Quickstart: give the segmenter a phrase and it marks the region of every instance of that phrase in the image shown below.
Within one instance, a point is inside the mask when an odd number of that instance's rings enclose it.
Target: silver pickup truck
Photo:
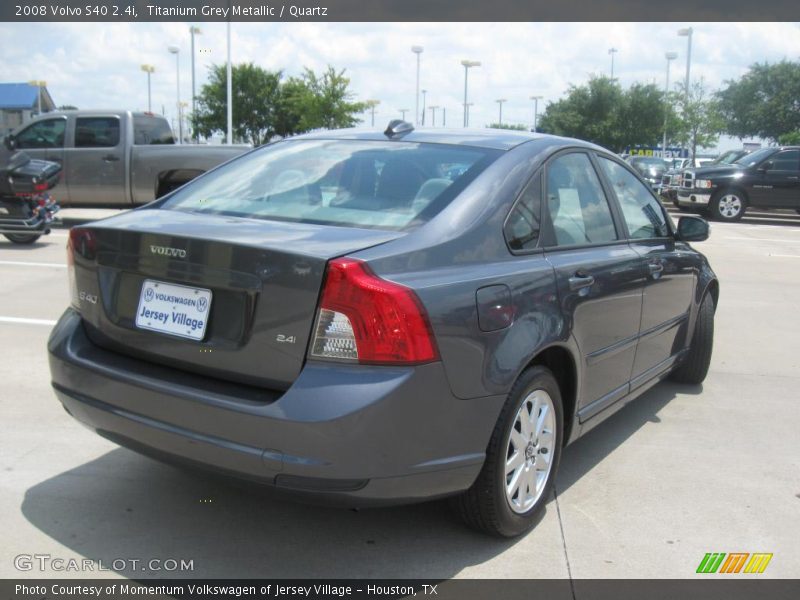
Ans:
[[[46,113],[27,123],[6,137],[0,151],[0,164],[5,164],[13,151],[23,150],[33,158],[59,162],[63,165],[62,180],[52,192],[61,205],[125,207],[147,203],[167,193],[206,171],[248,150],[247,146],[225,145],[176,145],[170,126],[165,118],[151,113],[97,110],[77,110]]]

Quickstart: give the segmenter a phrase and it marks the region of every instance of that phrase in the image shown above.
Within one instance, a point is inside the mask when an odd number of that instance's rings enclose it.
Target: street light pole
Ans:
[[[191,65],[192,87],[192,97],[191,102],[192,118],[194,118],[196,109],[196,99],[195,76],[195,35],[202,33],[201,28],[194,26],[190,26],[191,42]],[[195,128],[192,126],[192,139],[196,140]]]
[[[229,20],[227,23],[227,53],[226,76],[226,109],[227,131],[226,139],[228,145],[232,144],[232,74],[231,51],[231,24]]]
[[[613,81],[614,77],[614,56],[618,51],[619,50],[613,47],[608,49],[608,53],[611,57],[611,78]]]
[[[678,36],[687,37],[687,55],[685,81],[685,103],[688,104],[689,98],[690,74],[692,44],[693,28],[689,27],[689,28],[680,29],[678,32]]]
[[[481,66],[481,62],[468,60],[461,60],[461,64],[465,67],[464,92],[464,128],[468,127],[469,123],[468,96],[468,72],[469,68]]]
[[[533,126],[532,131],[535,133],[537,130],[538,108],[538,100],[544,98],[541,96],[531,96],[530,99],[534,101],[534,109]]]
[[[141,65],[141,70],[147,73],[148,98],[148,112],[152,112],[151,101],[151,74],[155,71],[155,67],[152,65],[146,64]]]
[[[411,47],[411,51],[416,54],[417,58],[416,73],[416,81],[415,104],[415,123],[418,127],[420,124],[419,102],[420,84],[420,66],[421,54],[425,49],[421,46],[416,45]]]
[[[498,122],[501,127],[502,125],[502,112],[503,104],[508,100],[504,98],[500,99],[497,99],[496,102],[498,103],[499,107],[499,120]]]
[[[433,105],[428,108],[431,110],[432,114],[432,119],[431,126],[435,128],[435,123],[436,111],[439,107],[440,106],[435,106]]]
[[[670,70],[670,62],[678,57],[677,52],[666,52],[665,57],[667,62],[666,69],[666,76],[664,100],[664,128],[662,144],[662,158],[666,160],[667,127],[668,107],[669,80]]]
[[[409,109],[398,109],[401,114],[401,119],[405,121],[405,116]]]
[[[371,115],[371,126],[374,127],[375,123],[375,109],[378,104],[380,104],[380,101],[375,99],[370,99],[365,101],[366,107],[370,109]]]
[[[426,88],[421,90],[422,96],[422,100],[421,121],[421,125],[425,127],[425,122],[426,100],[426,96],[427,92]]]
[[[178,114],[179,144],[183,144],[183,136],[180,101],[180,76],[179,53],[179,48],[176,46],[169,46],[168,51],[176,56],[176,103]]]

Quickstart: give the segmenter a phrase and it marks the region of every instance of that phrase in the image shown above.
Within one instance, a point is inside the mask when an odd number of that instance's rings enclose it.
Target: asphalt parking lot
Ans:
[[[800,340],[800,216],[755,215],[735,224],[712,223],[711,239],[696,246],[708,256],[722,283],[711,372],[703,387],[661,383],[566,450],[556,484],[557,498],[549,503],[544,518],[532,532],[516,540],[500,541],[466,530],[442,502],[401,508],[352,511],[305,506],[280,500],[256,490],[166,466],[120,448],[81,427],[62,410],[51,391],[45,346],[51,326],[68,304],[64,230],[57,230],[31,247],[14,246],[0,237],[0,409],[0,510],[4,542],[0,551],[0,578],[116,576],[115,572],[17,570],[14,557],[34,554],[110,565],[117,559],[194,561],[191,572],[122,569],[123,576],[149,577],[526,578],[691,578],[706,552],[766,552],[775,554],[762,577],[793,578],[800,572]]]

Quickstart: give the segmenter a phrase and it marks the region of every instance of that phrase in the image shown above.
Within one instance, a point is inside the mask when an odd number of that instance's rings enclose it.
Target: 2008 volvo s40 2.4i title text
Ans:
[[[685,216],[675,226],[648,186],[618,157],[592,144],[557,137],[490,130],[418,130],[397,120],[385,132],[348,130],[308,134],[262,147],[233,160],[145,207],[71,230],[68,245],[72,303],[52,332],[49,348],[53,387],[68,413],[118,444],[162,459],[198,465],[264,483],[275,488],[351,507],[421,501],[446,496],[470,525],[495,534],[512,537],[531,527],[549,498],[563,447],[663,378],[700,383],[709,369],[718,283],[704,256],[688,244],[708,238],[708,225],[699,217]]]

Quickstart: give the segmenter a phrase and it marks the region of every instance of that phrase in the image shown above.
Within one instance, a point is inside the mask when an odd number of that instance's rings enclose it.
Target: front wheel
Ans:
[[[740,220],[744,214],[746,209],[746,203],[743,194],[736,190],[723,190],[712,198],[710,205],[711,213],[716,220],[732,222]]]
[[[563,423],[563,411],[559,386],[551,371],[543,366],[534,366],[525,371],[514,386],[501,412],[489,443],[483,468],[472,487],[453,501],[455,509],[470,527],[501,537],[514,537],[530,529],[541,515],[552,488],[561,455]]]

